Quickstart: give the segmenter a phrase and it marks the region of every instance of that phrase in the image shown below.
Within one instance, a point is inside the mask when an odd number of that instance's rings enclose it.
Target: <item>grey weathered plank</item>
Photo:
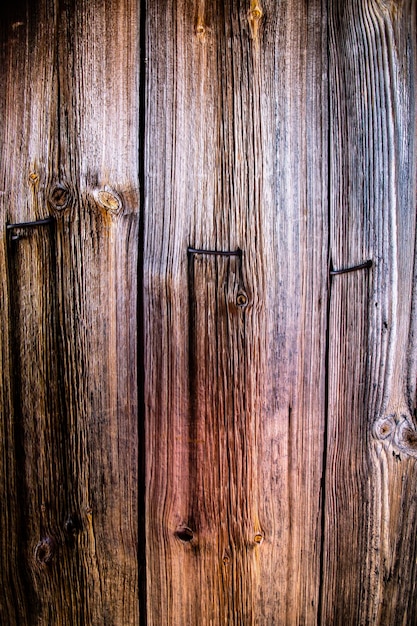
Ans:
[[[330,316],[328,462],[326,486],[325,554],[322,623],[341,624],[414,624],[417,610],[415,569],[417,516],[415,492],[416,476],[416,396],[415,291],[416,173],[416,4],[413,0],[396,2],[331,2],[330,18],[331,154],[331,254],[335,268],[344,268],[372,258],[372,269],[333,277]]]
[[[136,332],[138,191],[138,8],[136,2],[55,2],[42,0],[3,8],[2,52],[1,207],[1,274],[10,278],[2,283],[2,350],[1,559],[1,622],[7,624],[137,624],[139,619],[137,549],[138,437]],[[5,223],[32,220],[53,215],[53,226],[29,231],[7,251]]]
[[[149,624],[232,624],[315,623],[318,605],[321,534],[321,489],[325,403],[325,373],[327,266],[327,170],[326,11],[323,3],[285,2],[147,2],[146,52],[147,64],[145,142],[144,282],[147,481],[147,578]],[[186,253],[189,246],[199,249],[231,251],[242,250],[242,258]],[[239,306],[237,298],[244,293],[248,301]]]

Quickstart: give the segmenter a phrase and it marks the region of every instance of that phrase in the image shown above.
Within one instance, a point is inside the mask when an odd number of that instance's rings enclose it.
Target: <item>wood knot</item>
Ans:
[[[122,202],[120,197],[114,190],[105,188],[104,190],[99,190],[94,193],[95,199],[98,205],[107,212],[115,215],[119,214],[122,208]]]
[[[257,7],[251,10],[250,13],[250,19],[256,21],[260,20],[262,16],[262,12],[259,7],[258,5]]]
[[[405,413],[394,413],[384,416],[376,420],[373,426],[373,434],[376,439],[382,441],[386,444],[390,445],[394,449],[393,453],[397,458],[401,459],[401,454],[406,456],[417,457],[417,431],[412,421],[411,416]]]
[[[263,543],[264,539],[263,535],[259,533],[257,533],[256,535],[255,533],[254,540],[255,544],[260,545]]]
[[[36,185],[39,181],[40,178],[38,173],[34,171],[29,174],[29,181],[32,185]]]
[[[256,40],[258,38],[259,28],[260,22],[263,16],[263,11],[261,6],[258,0],[252,0],[250,9],[248,15],[248,20],[250,28],[251,34],[252,39]]]
[[[248,297],[245,292],[240,292],[237,294],[236,301],[237,306],[241,307],[245,307],[248,303]]]
[[[53,209],[57,211],[62,211],[69,205],[70,199],[70,193],[68,189],[64,185],[58,184],[52,190],[49,196],[49,202]]]
[[[403,434],[403,440],[405,444],[409,447],[414,448],[412,449],[417,450],[417,432],[413,429],[407,426],[403,431],[402,436]]]
[[[408,456],[413,457],[417,457],[417,432],[414,425],[407,415],[402,415],[400,420],[398,422],[394,437],[394,442],[399,451]]]
[[[199,20],[196,27],[196,33],[199,39],[204,39],[205,33],[206,35],[206,29],[202,20]]]
[[[81,528],[81,524],[79,519],[77,515],[70,515],[67,519],[64,524],[64,529],[66,534],[71,537],[74,537],[80,532]]]
[[[381,440],[385,440],[391,437],[395,431],[396,425],[394,415],[390,415],[388,416],[384,416],[380,418],[374,423],[373,428],[373,433],[375,438]]]
[[[175,532],[175,536],[181,541],[186,543],[192,541],[194,537],[194,533],[189,527],[185,526],[184,526],[180,528]]]
[[[55,544],[54,540],[50,537],[44,537],[36,546],[34,552],[35,560],[41,565],[46,565],[51,562],[54,556],[55,552]]]

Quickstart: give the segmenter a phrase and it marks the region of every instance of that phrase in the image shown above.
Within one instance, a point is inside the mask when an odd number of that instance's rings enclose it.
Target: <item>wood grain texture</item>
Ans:
[[[416,0],[285,0],[173,0],[136,3],[131,0],[20,0],[1,10],[0,175],[0,551],[0,622],[9,626],[85,624],[171,626],[306,624],[413,624],[417,613],[415,579],[417,514],[415,493],[417,446],[416,397],[417,349],[416,338]],[[141,528],[140,452],[146,446],[146,528]],[[138,363],[144,371],[145,443],[138,414]],[[138,120],[139,29],[142,40],[143,118]],[[48,218],[50,222],[7,230],[7,224]],[[373,266],[329,276],[329,270],[345,270],[370,259]],[[143,183],[143,230],[139,232],[139,178]],[[139,608],[141,574],[146,582],[147,606]],[[137,324],[145,342],[137,355]],[[141,572],[143,551],[146,546],[146,572]]]
[[[326,487],[325,557],[322,624],[413,624],[417,615],[415,574],[417,517],[415,491],[416,475],[416,288],[415,260],[416,206],[416,3],[412,1],[387,2],[351,0],[331,3],[330,17],[331,117],[331,252],[334,268],[348,267],[367,259],[373,259],[373,269],[333,277],[330,314],[328,465]]]
[[[321,489],[325,403],[325,367],[327,275],[327,166],[326,11],[321,2],[180,2],[147,2],[146,30],[145,219],[144,244],[145,367],[147,475],[147,564],[148,620],[149,625],[315,623],[318,608],[321,535]],[[187,248],[242,253],[241,257],[187,252]]]
[[[137,551],[138,529],[138,442],[136,333],[138,185],[138,6],[132,2],[63,2],[40,0],[35,3],[20,2],[2,10],[1,185],[1,274],[9,280],[2,281],[1,366],[1,512],[0,621],[4,624],[137,624],[139,620]],[[52,225],[6,232],[6,223],[37,220],[52,215]]]

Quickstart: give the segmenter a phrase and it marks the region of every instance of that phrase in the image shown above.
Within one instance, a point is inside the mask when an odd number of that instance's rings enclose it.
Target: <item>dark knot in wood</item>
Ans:
[[[417,457],[417,432],[410,415],[404,414],[397,414],[393,413],[382,417],[376,420],[373,426],[373,434],[376,439],[384,442],[385,445],[389,445],[393,448],[397,458],[400,459],[402,455],[409,457]]]
[[[194,536],[194,532],[188,527],[185,526],[180,528],[175,532],[176,537],[183,542],[189,542],[193,540]]]
[[[55,544],[54,540],[50,537],[45,537],[36,545],[34,553],[35,558],[38,563],[42,565],[46,565],[51,562],[54,556],[55,552]]]
[[[71,537],[73,537],[79,533],[81,529],[81,526],[80,521],[77,515],[70,515],[67,519],[64,524],[64,529],[67,535]]]
[[[51,205],[55,210],[60,211],[64,210],[68,206],[70,202],[70,193],[68,189],[64,185],[58,184],[52,190],[49,197],[49,201]]]
[[[236,303],[239,307],[243,307],[247,305],[248,303],[248,298],[246,294],[242,292],[241,292],[237,294]]]

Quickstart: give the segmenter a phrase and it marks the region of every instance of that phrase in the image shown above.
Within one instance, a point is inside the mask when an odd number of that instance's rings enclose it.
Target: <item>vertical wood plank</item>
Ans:
[[[329,367],[329,414],[325,560],[322,623],[365,624],[404,624],[414,622],[416,613],[415,587],[416,531],[415,481],[416,477],[416,355],[415,334],[416,130],[415,74],[416,70],[416,3],[412,1],[390,2],[351,2],[332,3],[330,12],[331,124],[331,254],[335,268],[349,267],[370,258],[374,262],[371,269],[334,277],[332,282]]]
[[[20,2],[3,10],[2,77],[6,88],[2,96],[1,227],[2,231],[1,272],[12,277],[2,288],[2,452],[1,481],[2,514],[1,621],[8,624],[135,624],[139,623],[137,546],[138,540],[138,433],[136,333],[138,188],[138,56],[139,16],[137,2],[83,2],[39,0],[35,3]],[[53,240],[35,232],[14,251],[12,260],[6,248],[5,222],[31,221],[51,214],[54,220]],[[54,545],[51,561],[39,563],[39,555],[48,560],[48,546]],[[12,353],[17,366],[11,378]],[[25,483],[25,494],[18,490]],[[22,521],[29,520],[28,531]]]
[[[58,85],[60,97],[59,126],[60,158],[55,167],[59,177],[50,182],[54,189],[63,188],[68,201],[64,207],[55,204],[60,255],[59,264],[60,302],[66,347],[66,390],[71,399],[69,410],[75,433],[71,441],[71,456],[78,459],[79,489],[79,506],[84,522],[83,550],[80,556],[88,576],[86,583],[92,623],[137,624],[139,619],[137,547],[138,535],[138,448],[136,299],[138,224],[138,47],[139,19],[137,2],[127,0],[123,2],[66,2],[61,5],[58,35]]]
[[[46,624],[51,620],[50,610],[62,611],[64,605],[74,602],[69,587],[59,590],[57,556],[58,545],[65,561],[67,556],[63,526],[62,512],[66,505],[64,470],[66,459],[54,459],[52,450],[61,448],[62,441],[59,424],[62,413],[56,410],[60,399],[58,370],[54,367],[57,339],[57,313],[54,295],[54,261],[53,230],[47,229],[6,232],[6,223],[28,221],[46,217],[49,211],[41,190],[41,176],[53,151],[50,139],[50,127],[55,124],[54,37],[55,24],[53,3],[45,2],[34,12],[29,12],[27,2],[18,2],[2,9],[1,52],[1,181],[0,185],[1,275],[1,395],[1,548],[1,582],[0,621],[8,625],[29,624],[38,618]],[[11,243],[11,237],[22,235],[22,239]],[[64,494],[59,493],[60,482],[64,488]]]
[[[146,81],[144,274],[147,483],[147,577],[149,624],[234,624],[315,623],[318,605],[321,534],[321,491],[325,398],[326,296],[327,292],[326,11],[321,2],[204,2],[146,2]],[[234,256],[195,253],[191,263],[187,249],[230,252],[242,249],[241,268]],[[241,284],[248,301],[241,311],[236,300]]]

